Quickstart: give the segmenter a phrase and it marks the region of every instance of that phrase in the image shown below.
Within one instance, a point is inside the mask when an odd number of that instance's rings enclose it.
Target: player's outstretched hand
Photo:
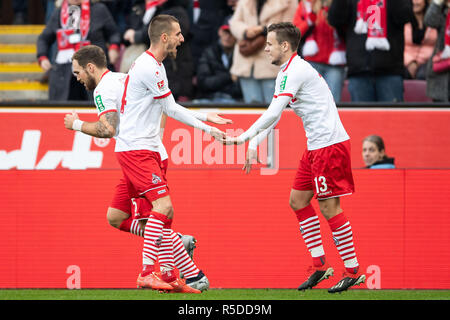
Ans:
[[[261,163],[259,159],[259,157],[257,153],[257,150],[252,149],[248,149],[247,151],[245,163],[243,168],[241,169],[244,170],[246,174],[249,174],[251,170],[252,163],[256,162],[255,161],[255,159],[257,163]]]
[[[231,124],[234,122],[230,119],[222,118],[219,113],[209,112],[211,113],[207,113],[207,121],[217,124]]]
[[[76,119],[80,119],[79,118],[78,114],[74,111],[70,114],[66,114],[64,120],[64,124],[67,129],[73,130],[73,123]]]
[[[217,140],[223,143],[224,139],[226,138],[226,134],[220,130],[214,127],[212,127],[210,131],[210,135],[214,137]]]

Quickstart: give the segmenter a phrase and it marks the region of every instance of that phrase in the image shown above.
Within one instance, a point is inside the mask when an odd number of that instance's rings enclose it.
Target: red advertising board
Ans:
[[[133,288],[141,263],[142,239],[108,226],[106,212],[114,187],[121,175],[113,153],[114,141],[94,140],[63,128],[63,112],[0,112],[0,217],[0,288]],[[353,140],[355,195],[342,198],[342,207],[352,224],[358,258],[368,278],[363,288],[427,288],[450,289],[448,244],[450,239],[449,196],[450,167],[448,158],[449,136],[450,111],[391,111],[343,110],[340,115]],[[310,259],[299,233],[297,221],[288,204],[289,193],[298,160],[305,143],[300,120],[290,112],[285,112],[279,125],[279,168],[267,174],[255,169],[250,175],[243,174],[238,158],[239,150],[233,149],[234,161],[224,148],[213,145],[209,138],[173,120],[169,121],[165,134],[166,145],[171,160],[168,176],[175,211],[174,230],[195,236],[199,241],[194,257],[198,266],[206,272],[213,288],[295,288],[303,281]],[[359,144],[365,134],[378,133],[386,138],[388,148],[403,169],[387,170],[361,170]],[[320,216],[325,251],[337,275],[320,284],[322,288],[330,286],[338,280],[343,267],[333,243],[327,222]],[[235,121],[228,128],[247,128],[259,114],[230,112],[223,115]],[[96,120],[94,114],[82,114],[80,118]],[[369,131],[370,123],[378,123],[377,132]],[[190,161],[186,153],[190,150]],[[431,273],[441,276],[430,277]]]

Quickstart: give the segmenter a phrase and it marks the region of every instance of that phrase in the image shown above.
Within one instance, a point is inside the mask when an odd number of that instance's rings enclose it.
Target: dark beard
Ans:
[[[168,53],[168,57],[172,59],[176,59],[177,55],[177,51],[169,51]]]
[[[88,77],[86,83],[85,81],[85,86],[86,90],[90,91],[94,90],[96,86],[95,79],[93,77],[89,76]]]
[[[280,60],[273,60],[272,63],[273,65],[280,66],[281,64]]]

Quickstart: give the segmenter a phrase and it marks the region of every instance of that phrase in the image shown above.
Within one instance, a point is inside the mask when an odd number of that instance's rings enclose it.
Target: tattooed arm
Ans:
[[[94,122],[80,121],[78,115],[74,112],[71,114],[66,114],[64,121],[66,128],[72,130],[77,130],[89,135],[96,137],[103,138],[110,138],[114,137],[116,133],[116,129],[119,121],[119,115],[115,112],[108,112],[100,116],[98,121]]]

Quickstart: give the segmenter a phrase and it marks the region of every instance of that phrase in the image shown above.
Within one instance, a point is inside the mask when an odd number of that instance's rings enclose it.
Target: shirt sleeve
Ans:
[[[290,66],[291,72],[287,72],[281,75],[281,77],[278,82],[278,88],[276,88],[276,96],[289,96],[292,100],[297,93],[300,89],[304,82],[307,75],[304,74],[303,70],[296,69],[294,73],[293,71],[294,66]]]
[[[268,108],[254,124],[245,132],[239,136],[239,140],[244,141],[244,142],[252,138],[258,134],[262,130],[269,128],[273,123],[277,121],[282,113],[284,109],[290,102],[291,98],[285,95],[278,95],[278,97],[274,97],[271,103]]]
[[[96,107],[98,116],[99,117],[104,114],[108,112],[117,112],[116,102],[116,98],[115,93],[109,92],[107,92],[103,90],[96,90],[98,89],[94,90],[94,103]]]
[[[281,117],[281,114],[280,114],[277,120],[270,126],[266,129],[260,132],[254,137],[250,140],[248,147],[250,149],[256,150],[258,145],[266,138],[271,131],[277,124],[279,121]]]
[[[176,103],[173,96],[174,95],[170,95],[161,99],[164,111],[168,116],[173,118],[192,127],[200,129],[209,134],[211,129],[211,127],[199,120],[193,115],[191,111]]]
[[[152,68],[150,64],[149,66],[144,68],[140,73],[140,78],[143,83],[150,92],[154,99],[161,99],[167,97],[171,94],[171,90],[169,88],[168,80],[163,66],[160,68]],[[142,67],[142,65],[139,66]]]

